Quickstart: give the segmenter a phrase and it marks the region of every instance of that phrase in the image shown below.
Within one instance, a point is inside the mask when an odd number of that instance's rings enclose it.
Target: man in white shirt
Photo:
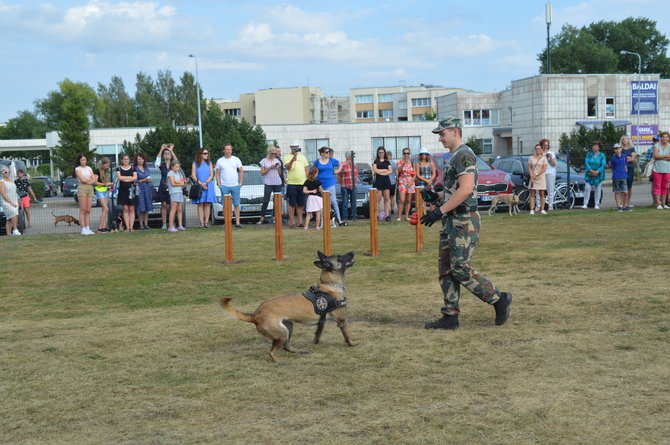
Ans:
[[[222,206],[224,203],[224,197],[227,193],[231,195],[234,208],[234,213],[236,222],[235,225],[238,228],[242,228],[240,221],[240,192],[244,177],[244,170],[241,162],[239,158],[232,155],[233,151],[232,145],[228,143],[223,146],[224,156],[217,161],[215,171],[216,182],[221,191]]]
[[[547,190],[546,191],[548,210],[553,210],[553,205],[556,174],[556,164],[557,166],[556,155],[550,149],[549,139],[542,139],[539,143],[542,149],[543,155],[547,157],[547,167],[545,173]],[[539,193],[536,197],[536,208],[539,208]]]

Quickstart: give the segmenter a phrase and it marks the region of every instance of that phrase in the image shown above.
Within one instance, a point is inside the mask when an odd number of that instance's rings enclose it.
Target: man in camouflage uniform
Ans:
[[[477,196],[476,189],[478,174],[476,154],[462,141],[462,135],[459,119],[447,118],[440,121],[438,127],[433,130],[445,148],[449,148],[452,155],[444,170],[444,190],[441,205],[437,194],[427,190],[422,195],[426,201],[436,203],[437,207],[422,217],[422,223],[429,227],[435,222],[441,220],[438,267],[440,284],[444,295],[443,317],[434,322],[426,323],[425,329],[458,329],[458,324],[460,288],[461,284],[481,300],[494,306],[496,315],[495,325],[503,325],[507,320],[513,294],[499,291],[494,284],[474,270],[470,264],[479,239],[480,215],[477,209]]]

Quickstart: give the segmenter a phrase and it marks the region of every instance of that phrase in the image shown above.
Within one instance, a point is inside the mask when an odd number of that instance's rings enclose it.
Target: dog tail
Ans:
[[[231,298],[226,297],[220,299],[220,303],[224,310],[225,310],[230,314],[235,317],[241,320],[246,322],[255,323],[254,317],[250,314],[247,314],[240,312],[233,308],[230,304]]]
[[[54,216],[56,216],[54,213],[54,209],[52,209],[52,216],[56,217]]]

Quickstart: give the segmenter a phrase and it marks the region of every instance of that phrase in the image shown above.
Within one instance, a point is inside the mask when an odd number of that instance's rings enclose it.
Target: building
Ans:
[[[456,88],[445,88],[440,86],[426,85],[417,86],[401,86],[358,88],[350,89],[349,97],[351,114],[349,120],[351,122],[374,122],[417,121],[425,120],[426,112],[436,112],[436,97],[456,92],[466,92],[467,90]]]
[[[462,119],[465,139],[473,135],[483,142],[484,153],[498,155],[531,153],[535,144],[542,138],[549,138],[556,150],[561,135],[583,126],[588,128],[601,127],[605,121],[617,126],[626,126],[635,143],[645,147],[651,145],[651,138],[661,129],[670,129],[670,79],[660,79],[659,74],[644,74],[640,77],[636,74],[583,74],[559,75],[540,75],[513,81],[507,90],[497,93],[457,92],[441,96],[437,100],[438,119],[455,115]],[[639,131],[640,137],[638,142],[638,108],[640,113]]]
[[[348,98],[343,98],[332,96],[328,97],[324,95],[321,89],[317,87],[296,87],[294,88],[276,88],[257,90],[253,93],[241,94],[238,101],[234,101],[226,99],[215,99],[214,102],[218,104],[225,113],[253,124],[299,124],[328,122],[333,123],[340,122],[348,117]]]

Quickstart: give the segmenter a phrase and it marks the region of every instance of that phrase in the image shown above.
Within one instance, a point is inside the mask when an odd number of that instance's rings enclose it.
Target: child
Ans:
[[[615,203],[619,212],[626,211],[630,211],[628,206],[624,207],[627,197],[627,157],[622,154],[622,148],[620,144],[617,143],[613,145],[614,150],[614,154],[610,160],[609,165],[612,170],[612,181]]]
[[[307,179],[303,185],[303,193],[307,196],[306,209],[306,220],[304,228],[306,230],[308,229],[312,211],[315,213],[315,222],[317,225],[316,229],[318,230],[322,229],[321,210],[323,208],[322,191],[323,193],[321,182],[316,177],[319,171],[316,166],[312,165],[308,171]]]
[[[168,189],[170,196],[171,204],[170,202],[169,225],[168,231],[171,232],[184,231],[182,216],[182,208],[184,200],[184,196],[182,190],[185,186],[185,177],[181,171],[179,162],[172,162],[171,169],[167,176],[168,182]],[[176,213],[179,225],[176,229],[174,226],[175,213]]]

